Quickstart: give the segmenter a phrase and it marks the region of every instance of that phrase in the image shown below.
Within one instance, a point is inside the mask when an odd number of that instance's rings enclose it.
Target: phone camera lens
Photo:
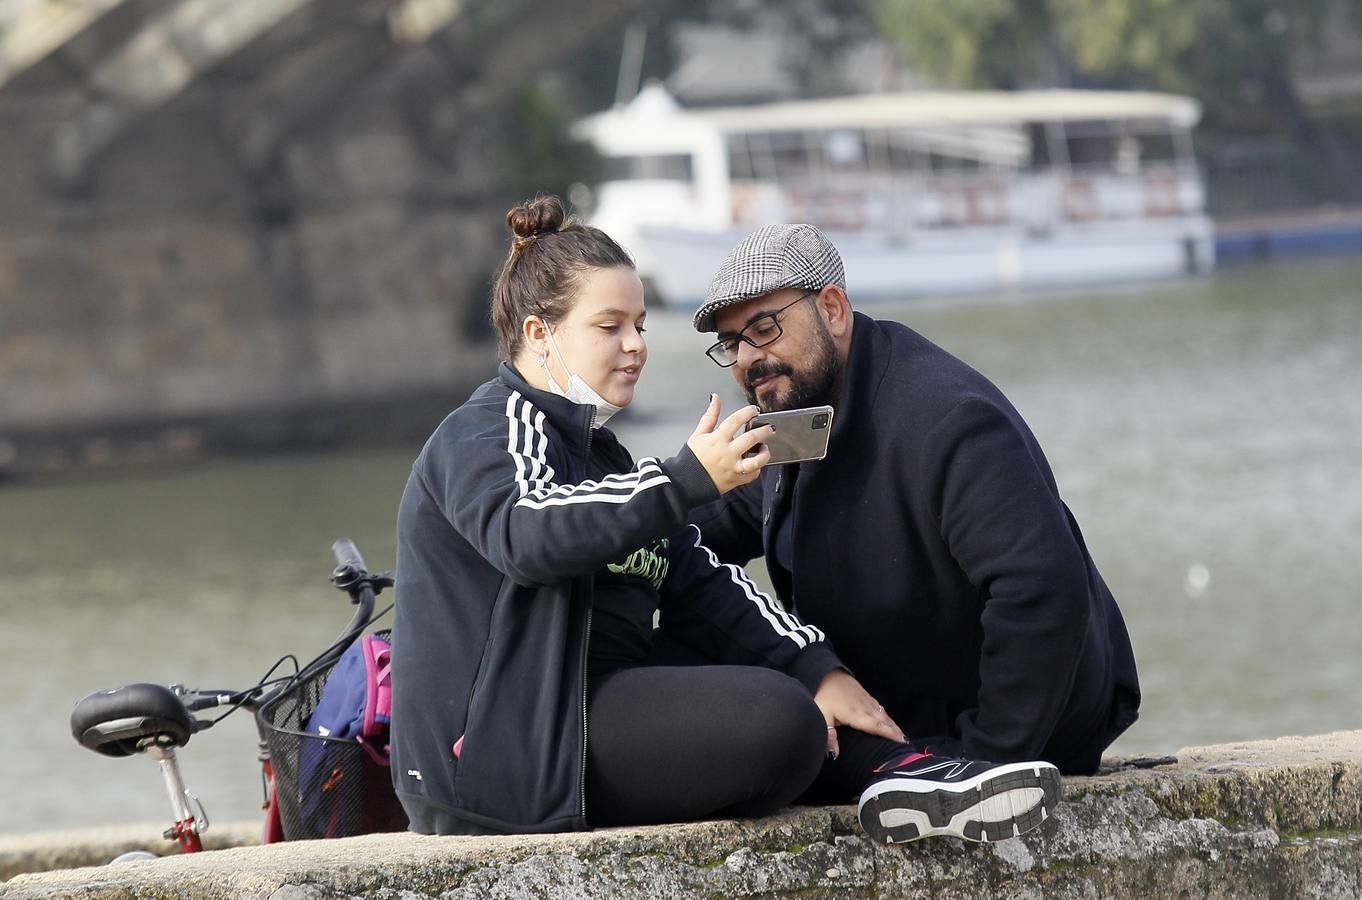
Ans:
[[[824,429],[828,427],[829,417],[827,413],[821,413],[814,416],[811,421],[811,428],[814,430]]]

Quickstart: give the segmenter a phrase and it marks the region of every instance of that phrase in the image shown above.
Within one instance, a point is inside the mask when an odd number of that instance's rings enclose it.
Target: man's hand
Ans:
[[[827,739],[827,752],[835,759],[839,752],[835,727],[842,725],[848,725],[861,731],[904,743],[907,737],[887,714],[882,706],[866,692],[856,679],[843,669],[835,669],[825,676],[813,698],[828,724]]]

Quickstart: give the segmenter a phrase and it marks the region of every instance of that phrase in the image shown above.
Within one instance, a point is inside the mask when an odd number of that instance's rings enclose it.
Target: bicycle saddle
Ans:
[[[149,742],[164,746],[177,747],[186,744],[195,729],[194,721],[179,698],[165,686],[147,683],[138,683],[111,690],[97,691],[86,696],[77,703],[71,715],[72,736],[83,746],[110,757],[126,757],[141,751]]]

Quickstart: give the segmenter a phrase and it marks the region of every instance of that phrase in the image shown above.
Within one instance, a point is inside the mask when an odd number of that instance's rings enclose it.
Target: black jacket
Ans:
[[[856,314],[845,382],[826,459],[818,462],[768,467],[757,482],[729,493],[692,517],[721,558],[740,563],[764,553],[777,593],[793,611],[825,631],[849,668],[911,736],[978,759],[1000,762],[1047,758],[1072,772],[1095,770],[1102,750],[1137,717],[1139,690],[1132,650],[1121,614],[1088,553],[1076,521],[1061,500],[1047,461],[1022,417],[987,378],[907,327]],[[793,572],[785,571],[775,559],[776,528],[786,515],[792,517]]]
[[[438,427],[414,463],[398,512],[397,597],[393,636],[392,775],[414,830],[429,833],[543,832],[585,828],[586,669],[594,573],[647,543],[666,537],[666,576],[659,589],[662,625],[675,637],[724,662],[780,667],[812,687],[838,663],[817,629],[803,624],[754,587],[739,568],[722,566],[685,521],[691,508],[717,496],[713,483],[688,448],[671,460],[631,459],[607,428],[591,429],[593,409],[531,387],[504,363],[495,378],[483,385]],[[619,474],[585,481],[589,453]]]

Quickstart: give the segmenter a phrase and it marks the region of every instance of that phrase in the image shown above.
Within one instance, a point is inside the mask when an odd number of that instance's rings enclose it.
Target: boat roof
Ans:
[[[1190,129],[1201,116],[1201,104],[1191,97],[1153,92],[1069,90],[1056,89],[1017,91],[922,91],[858,95],[733,107],[681,109],[659,85],[649,85],[628,105],[582,119],[577,129],[581,137],[608,138],[624,127],[675,127],[688,132],[702,130],[730,134],[759,132],[938,126],[1018,125],[1022,123],[1106,120],[1161,121]]]

